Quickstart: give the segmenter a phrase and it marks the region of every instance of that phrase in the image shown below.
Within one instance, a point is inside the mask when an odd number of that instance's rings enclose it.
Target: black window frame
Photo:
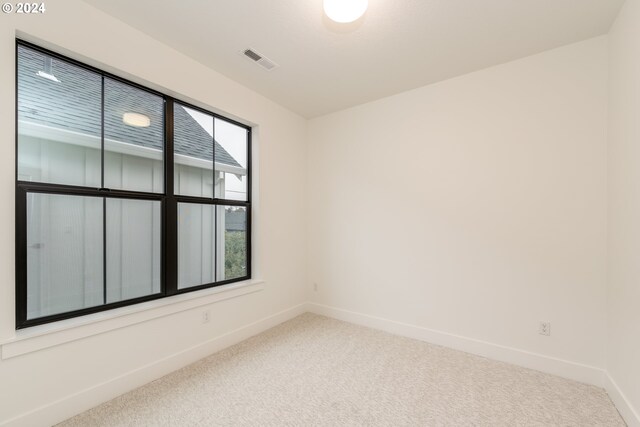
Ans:
[[[15,258],[16,280],[15,287],[16,329],[21,329],[164,298],[251,279],[252,239],[251,225],[252,209],[252,128],[245,124],[152,89],[26,41],[16,38],[15,53],[15,178],[16,185],[15,200]],[[18,95],[18,53],[20,45],[100,75],[102,79],[102,91],[101,174],[104,179],[104,98],[104,78],[112,79],[162,98],[164,103],[164,146],[163,154],[164,192],[158,193],[28,181],[20,181],[18,173],[19,136],[18,125],[19,112]],[[27,193],[37,193],[78,196],[102,197],[104,205],[107,198],[161,201],[161,280],[160,293],[114,302],[96,306],[31,319],[27,318]],[[236,125],[247,131],[247,196],[245,201],[227,199],[212,197],[183,196],[174,193],[174,104],[181,105]],[[246,208],[246,276],[178,289],[178,220],[177,215],[178,203],[207,204],[217,206],[240,206]],[[103,263],[103,286],[106,287],[106,263]],[[212,172],[215,176],[215,140],[214,136],[214,166]],[[213,237],[217,239],[217,225]],[[217,266],[217,256],[213,259]],[[106,246],[105,238],[102,245]]]

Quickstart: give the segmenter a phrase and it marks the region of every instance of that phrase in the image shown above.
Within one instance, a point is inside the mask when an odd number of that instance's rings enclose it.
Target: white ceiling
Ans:
[[[607,33],[624,0],[369,0],[369,8],[364,17],[352,24],[334,24],[322,15],[322,0],[185,0],[177,1],[139,0],[85,0],[85,1],[305,117],[310,118],[574,42]],[[281,66],[269,73],[237,53],[250,46]]]

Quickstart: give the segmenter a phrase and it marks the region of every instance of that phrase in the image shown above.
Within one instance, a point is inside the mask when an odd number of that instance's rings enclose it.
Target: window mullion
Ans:
[[[102,265],[103,271],[102,279],[103,283],[103,304],[107,305],[107,247],[106,204],[106,198],[102,197],[103,204],[102,215],[103,219],[102,223],[103,229],[102,231],[103,261]],[[101,154],[101,189],[105,187],[105,182],[104,178],[105,174],[105,160],[104,162],[105,154],[105,79],[103,74],[101,77]]]
[[[164,255],[165,259],[164,266],[165,270],[164,275],[164,291],[166,295],[171,295],[177,293],[177,265],[178,261],[177,221],[177,201],[175,196],[174,163],[174,100],[168,96],[165,101],[165,190],[164,241]]]
[[[101,77],[101,181],[100,188],[104,188],[105,184],[105,179],[104,181],[105,173],[105,111],[105,79],[103,74]]]
[[[215,284],[218,280],[218,245],[219,247],[218,238],[218,208],[216,204],[213,210],[214,214],[213,222],[214,226],[213,233],[213,260],[214,270],[213,281]],[[216,120],[214,116],[212,123],[212,172],[213,176],[212,187],[212,198],[216,201],[216,190],[218,174],[216,167],[216,141],[215,137],[216,133]]]
[[[252,209],[251,205],[252,201],[252,137],[252,130],[247,128],[247,200],[248,204],[246,209],[247,213],[246,220],[246,271],[248,277],[252,277]]]

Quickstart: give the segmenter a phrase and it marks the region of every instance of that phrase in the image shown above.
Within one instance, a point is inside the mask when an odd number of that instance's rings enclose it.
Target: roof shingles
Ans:
[[[24,46],[18,46],[18,114],[20,120],[99,137],[101,136],[101,98],[102,88],[101,75],[55,58],[52,62],[52,72],[60,82],[56,82],[38,76],[37,72],[42,69],[46,55],[40,52]],[[126,84],[116,80],[105,77],[104,83],[105,129],[105,138],[149,148],[162,150],[164,142],[163,122],[164,118],[164,103],[161,97]],[[181,105],[177,104],[174,110],[174,141],[175,153],[209,161],[213,161],[213,138]],[[152,124],[148,127],[132,127],[123,123],[122,119],[124,112],[136,112],[148,116]],[[215,140],[215,162],[237,167],[242,166]]]

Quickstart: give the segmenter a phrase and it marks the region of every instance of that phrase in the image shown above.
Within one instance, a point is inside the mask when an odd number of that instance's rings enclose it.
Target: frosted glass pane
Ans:
[[[178,203],[178,288],[181,289],[215,282],[215,206],[183,203]]]
[[[164,98],[111,79],[105,78],[105,188],[162,193],[164,191],[163,176],[164,119]]]
[[[97,188],[101,183],[101,97],[102,83],[100,75],[23,46],[18,46],[18,180],[85,186]]]
[[[103,304],[103,198],[28,193],[27,201],[27,318],[31,319],[95,306]]]
[[[216,144],[215,151],[216,184],[215,191],[215,197],[225,199],[246,201],[247,199],[248,131],[244,128],[223,120],[216,118],[214,123]]]
[[[217,271],[218,277],[218,281],[227,280],[247,276],[247,213],[245,207],[217,206],[218,240],[218,266]]]
[[[175,149],[174,158],[174,190],[175,194],[212,198],[213,196],[213,116],[188,108],[176,103],[174,109],[174,145]]]
[[[107,198],[106,202],[107,268],[107,303],[111,303],[124,300],[155,294],[161,292],[161,201],[132,200]]]

